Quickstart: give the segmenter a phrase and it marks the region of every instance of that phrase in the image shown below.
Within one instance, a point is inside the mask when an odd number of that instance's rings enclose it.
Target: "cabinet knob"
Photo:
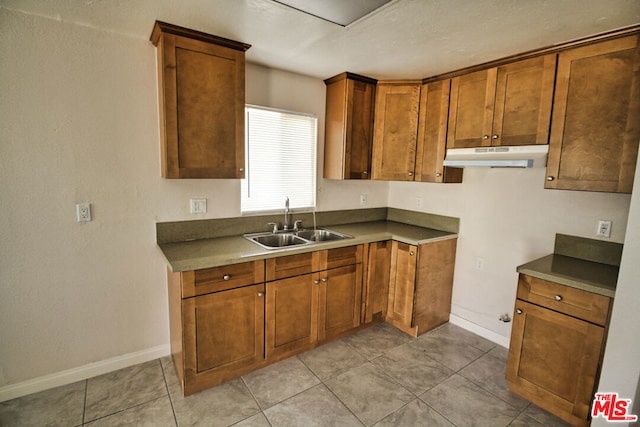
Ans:
[[[498,137],[498,134],[494,134],[493,136],[492,134],[492,139],[498,139],[499,135]]]
[[[320,282],[319,280],[314,280],[314,284],[318,285]]]
[[[547,176],[546,179],[548,181],[553,181],[555,178],[552,176]]]
[[[516,313],[518,314],[522,314],[522,310],[520,309],[516,309]]]
[[[489,139],[489,135],[483,135],[483,140],[488,140]]]
[[[438,173],[435,174],[436,177],[441,177],[442,175],[442,174],[438,172]]]
[[[415,255],[414,254],[414,251],[410,251],[409,254],[411,256]]]
[[[230,280],[231,276],[229,275],[224,275],[223,278],[223,280],[227,281]]]
[[[328,278],[323,278],[320,280],[324,283],[328,282]]]
[[[408,172],[408,176],[413,176],[413,172],[409,171],[411,172]]]
[[[244,172],[244,168],[239,168],[239,170],[238,168],[239,172]]]
[[[263,297],[264,296],[264,292],[258,292],[258,297]]]
[[[563,299],[561,295],[555,295],[554,299],[557,301],[562,301],[562,299]]]
[[[368,171],[363,171],[362,174],[364,175],[368,175]]]

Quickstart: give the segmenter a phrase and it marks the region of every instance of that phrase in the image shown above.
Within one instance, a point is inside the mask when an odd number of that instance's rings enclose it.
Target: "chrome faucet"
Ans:
[[[284,217],[283,230],[288,230],[289,226],[289,199],[287,196],[285,203]]]

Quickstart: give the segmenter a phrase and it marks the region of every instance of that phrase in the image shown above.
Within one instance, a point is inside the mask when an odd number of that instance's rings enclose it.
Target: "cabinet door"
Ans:
[[[423,85],[421,89],[420,110],[416,162],[415,181],[440,183],[445,182],[462,182],[462,168],[444,168],[443,163],[446,152],[447,125],[449,108],[450,80],[446,80]]]
[[[545,188],[631,193],[640,136],[640,52],[638,46],[638,35],[590,45],[562,52],[558,57],[558,68]]]
[[[199,296],[182,300],[184,321],[183,329],[184,345],[185,385],[185,395],[245,373],[264,359],[264,283],[231,290]]]
[[[393,241],[391,249],[390,279],[389,288],[389,294],[386,321],[400,329],[415,336],[416,331],[413,327],[414,300],[415,290],[416,256],[418,247],[395,241]]]
[[[555,77],[556,55],[552,54],[505,65],[498,68],[494,114],[491,136],[493,146],[501,145],[508,146],[547,144],[549,139],[549,132]]]
[[[318,294],[318,288],[313,279],[313,274],[298,276],[267,283],[266,318],[266,358],[282,357],[300,352],[313,347],[317,340]]]
[[[173,34],[167,33],[161,35],[158,41],[158,57],[160,96],[162,155],[162,169],[164,178],[244,178],[244,109],[245,91],[244,78],[245,72],[244,51]]]
[[[594,390],[599,361],[603,344],[604,328],[521,300],[516,300],[515,311],[506,374],[511,390],[569,422],[575,425],[586,425]]]
[[[324,178],[331,179],[370,179],[373,132],[373,118],[376,81],[345,73],[325,81],[327,85],[326,98],[326,119],[324,173]]]
[[[338,337],[343,333],[360,325],[360,318],[362,283],[362,264],[359,263],[318,273],[319,283],[318,340],[330,340]]]
[[[420,90],[420,83],[412,83],[408,84],[379,84],[376,90],[376,98],[374,128],[373,168],[373,179],[383,180],[412,181],[415,167]]]
[[[416,327],[419,335],[449,321],[451,309],[452,295],[457,239],[453,238],[419,245],[415,283],[414,310],[412,326]]]
[[[364,313],[363,322],[368,323],[374,320],[385,318],[388,304],[390,263],[392,240],[370,243],[366,260],[366,277],[365,282]]]
[[[449,111],[449,121],[447,141],[447,148],[464,148],[486,146],[490,146],[496,83],[497,68],[492,68],[453,78],[451,84],[451,89]]]

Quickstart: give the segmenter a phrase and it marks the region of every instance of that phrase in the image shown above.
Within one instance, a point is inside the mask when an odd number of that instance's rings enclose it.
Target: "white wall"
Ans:
[[[516,266],[553,252],[555,233],[561,233],[594,238],[598,218],[613,220],[611,241],[620,242],[624,241],[630,195],[554,190],[544,190],[545,169],[509,169],[466,168],[463,184],[390,183],[389,206],[453,216],[461,218],[460,234],[457,251],[452,312],[457,317],[492,332],[485,336],[508,346],[511,324],[497,321],[501,313],[512,314],[517,282]],[[485,261],[482,271],[476,268],[477,257]],[[420,209],[416,207],[416,198],[422,198]]]
[[[603,392],[618,392],[621,399],[632,399],[633,409],[631,413],[640,417],[640,339],[640,318],[638,314],[638,307],[640,303],[640,287],[638,282],[640,277],[640,213],[640,194],[637,190],[632,196],[629,217],[629,225],[627,229],[616,294],[598,391]],[[603,417],[598,417],[592,421],[592,427],[603,427],[611,424],[606,422]],[[634,189],[640,188],[640,172],[635,175]],[[616,423],[617,426],[625,426],[631,423]],[[636,169],[640,171],[640,157]]]
[[[239,216],[239,180],[165,180],[160,177],[160,164],[155,49],[148,40],[0,8],[0,208],[0,387],[142,351],[141,359],[168,352],[168,323],[165,263],[155,244],[155,222]],[[247,65],[247,102],[316,114],[319,119],[319,142],[324,140],[324,83],[320,80],[253,65]],[[318,211],[359,207],[359,193],[369,192],[369,207],[387,206],[387,183],[348,184],[319,180]],[[75,222],[75,203],[91,202],[94,221],[84,224]],[[189,214],[189,197],[207,197],[209,212],[203,216]]]

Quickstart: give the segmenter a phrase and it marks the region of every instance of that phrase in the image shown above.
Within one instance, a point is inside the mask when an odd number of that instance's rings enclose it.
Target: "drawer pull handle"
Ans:
[[[556,301],[561,301],[563,299],[561,295],[557,295],[554,297]]]
[[[516,309],[516,313],[518,314],[522,314],[522,310],[520,309]]]
[[[223,278],[223,280],[227,281],[230,280],[231,276],[229,275],[224,275]]]

